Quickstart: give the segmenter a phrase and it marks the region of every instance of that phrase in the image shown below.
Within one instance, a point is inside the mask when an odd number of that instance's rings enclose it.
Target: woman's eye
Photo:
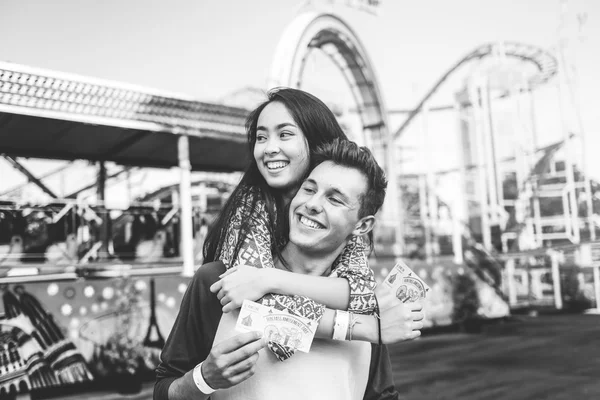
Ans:
[[[264,135],[257,135],[257,139],[256,137],[257,142],[261,142],[266,140],[266,136]]]
[[[280,137],[289,137],[294,135],[292,134],[294,133],[285,131],[280,133]]]

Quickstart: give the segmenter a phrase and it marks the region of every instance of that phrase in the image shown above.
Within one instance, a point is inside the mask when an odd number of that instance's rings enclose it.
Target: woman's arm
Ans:
[[[348,310],[359,314],[372,314],[376,313],[377,303],[374,292],[376,285],[373,271],[370,267],[368,261],[368,248],[367,244],[362,236],[353,236],[345,247],[333,266],[333,271],[330,277],[346,278],[349,286],[349,303],[347,307]]]
[[[240,307],[245,299],[256,301],[268,293],[284,295],[297,295],[307,297],[332,309],[348,310],[350,288],[345,278],[331,278],[299,274],[272,268],[259,269],[246,266],[238,266],[228,270],[219,281],[212,285],[210,290],[217,295],[223,306],[223,312],[228,312]]]
[[[388,288],[382,285],[376,289],[376,295],[379,303],[380,319],[378,324],[377,315],[363,315],[350,313],[349,318],[350,322],[354,322],[346,331],[345,340],[365,341],[373,343],[389,344],[414,339],[420,336],[423,323],[422,303],[418,302],[412,303],[401,303]],[[337,310],[326,309],[317,327],[316,337],[326,339],[332,339],[334,331],[335,321]],[[381,329],[381,338],[379,332],[379,325]]]
[[[373,271],[369,267],[364,243],[362,237],[353,237],[345,248],[335,265],[335,269],[329,277],[324,277],[300,274],[272,268],[258,270],[241,265],[228,271],[219,282],[211,287],[211,291],[218,293],[218,297],[223,305],[223,312],[228,312],[240,307],[244,299],[255,301],[268,293],[284,295],[295,295],[309,298],[332,309],[347,310],[360,314],[374,314],[376,306],[376,302],[374,293],[375,283]]]

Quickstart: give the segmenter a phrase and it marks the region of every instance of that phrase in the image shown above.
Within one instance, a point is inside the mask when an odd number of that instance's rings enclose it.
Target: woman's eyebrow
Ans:
[[[278,130],[288,126],[296,128],[298,127],[294,124],[289,122],[285,122],[285,123],[278,124],[275,128]],[[262,126],[257,126],[257,131],[259,130],[266,131],[267,129],[266,127]]]

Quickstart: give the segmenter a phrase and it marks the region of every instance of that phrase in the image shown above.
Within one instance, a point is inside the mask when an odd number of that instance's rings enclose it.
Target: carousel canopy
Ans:
[[[112,161],[123,165],[170,168],[178,165],[178,139],[180,135],[189,135],[190,160],[193,170],[216,171],[237,171],[245,169],[248,159],[244,123],[248,113],[245,109],[201,102],[178,95],[163,93],[139,87],[32,68],[16,64],[0,62],[0,153],[15,157],[29,157],[70,160],[81,159],[96,161]]]

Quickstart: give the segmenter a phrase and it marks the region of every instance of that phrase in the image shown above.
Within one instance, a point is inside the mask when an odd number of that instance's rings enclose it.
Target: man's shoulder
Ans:
[[[213,262],[207,263],[200,266],[195,273],[193,279],[195,281],[199,284],[204,286],[208,285],[209,286],[218,281],[220,275],[226,271],[226,267],[222,261],[215,261]]]

